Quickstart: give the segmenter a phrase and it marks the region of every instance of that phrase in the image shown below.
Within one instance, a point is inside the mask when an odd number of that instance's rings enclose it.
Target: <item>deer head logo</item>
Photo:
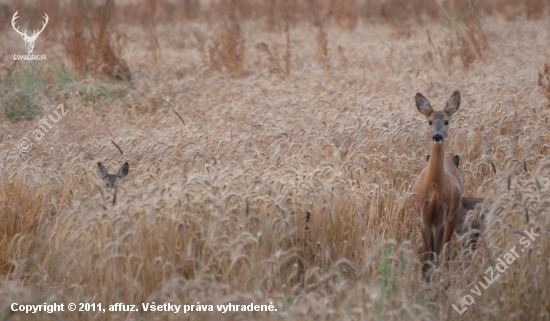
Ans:
[[[28,54],[32,53],[37,38],[44,29],[47,24],[49,20],[48,14],[44,13],[45,22],[43,22],[43,25],[41,30],[34,30],[33,35],[29,37],[26,32],[28,30],[25,30],[25,32],[20,32],[18,27],[15,26],[15,22],[18,17],[18,12],[17,10],[13,17],[11,23],[14,30],[21,35],[21,36],[25,42],[25,47]]]

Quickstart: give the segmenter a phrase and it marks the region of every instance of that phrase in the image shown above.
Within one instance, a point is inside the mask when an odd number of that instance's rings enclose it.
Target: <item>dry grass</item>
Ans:
[[[214,38],[207,48],[208,59],[211,69],[218,71],[225,71],[240,76],[243,72],[243,68],[245,60],[245,40],[243,36],[237,10],[231,8],[229,1],[226,10],[230,12],[227,18],[221,25]]]
[[[119,80],[131,80],[130,71],[126,63],[122,58],[124,38],[122,34],[116,32],[113,27],[116,16],[115,4],[114,0],[108,0],[101,4],[97,4],[91,0],[72,2],[68,9],[67,20],[69,33],[64,42],[66,50],[66,56],[71,62],[75,70],[79,72],[96,76],[106,76]],[[158,58],[158,49],[153,47],[153,57]],[[150,28],[151,22],[145,20],[144,25]],[[152,39],[154,45],[154,33],[148,37]]]
[[[549,107],[550,105],[550,64],[546,63],[545,63],[541,72],[539,72],[538,86],[543,90],[549,102]]]
[[[320,66],[326,69],[330,68],[330,56],[327,33],[325,32],[322,21],[318,23],[317,47],[317,58]]]
[[[356,10],[338,6],[338,1],[219,1],[196,9],[195,1],[122,3],[115,12],[136,10],[136,15],[145,17],[147,10],[155,12],[155,18],[140,24],[131,17],[88,26],[83,18],[81,40],[75,25],[65,31],[77,41],[93,40],[79,70],[79,59],[64,63],[72,55],[63,44],[50,40],[51,47],[38,42],[35,51],[48,53],[48,61],[12,64],[8,54],[1,61],[0,103],[4,109],[9,104],[27,116],[18,118],[7,112],[0,114],[0,320],[55,319],[55,315],[11,314],[9,303],[79,302],[142,304],[274,304],[278,312],[60,312],[62,320],[550,320],[550,114],[545,85],[537,86],[539,69],[550,60],[547,14],[535,18],[524,8],[493,1],[477,9],[473,22],[456,19],[450,24],[443,10],[432,13],[427,0],[389,11],[387,2],[355,2]],[[456,235],[450,248],[450,268],[435,269],[435,282],[427,284],[420,279],[420,224],[407,199],[429,151],[426,125],[412,102],[415,92],[424,92],[437,110],[454,90],[462,92],[462,107],[453,119],[447,155],[460,155],[468,196],[489,198],[466,221],[466,233],[481,233],[476,251],[464,250]],[[523,230],[532,228],[541,235],[460,317],[450,305],[458,305],[487,269],[519,242]],[[39,118],[50,115],[60,102],[69,111],[27,154],[17,149],[20,138],[30,136]],[[131,173],[119,183],[114,206],[112,193],[105,190],[96,167],[101,162],[112,171],[128,160]],[[0,30],[0,41],[6,53],[21,53],[21,37]],[[459,44],[456,34],[487,45],[466,64],[462,39]],[[108,61],[127,61],[132,81],[118,81]],[[126,39],[119,52],[98,39],[112,39],[105,30],[123,30]],[[394,18],[412,11],[405,34]],[[108,0],[88,13],[108,14]],[[191,5],[195,10],[187,15],[178,10]],[[114,50],[114,57],[95,53]],[[365,13],[363,5],[372,3],[372,11]],[[476,230],[485,216],[485,230]],[[326,18],[322,28],[313,23]],[[262,8],[271,6],[271,17]],[[109,77],[97,77],[103,69]]]

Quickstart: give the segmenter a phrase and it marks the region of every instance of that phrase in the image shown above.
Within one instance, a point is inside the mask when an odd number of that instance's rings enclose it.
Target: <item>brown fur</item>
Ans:
[[[460,94],[456,91],[450,98],[444,111],[434,111],[426,98],[421,94],[417,94],[416,101],[418,110],[425,115],[432,128],[434,141],[431,147],[430,159],[413,186],[413,206],[422,220],[423,228],[422,232],[423,244],[423,251],[422,260],[424,264],[422,269],[424,277],[428,280],[427,272],[431,263],[435,262],[443,247],[450,239],[460,217],[462,197],[465,186],[463,175],[452,160],[444,158],[444,143],[448,130],[448,123],[454,113],[458,110],[460,103]]]

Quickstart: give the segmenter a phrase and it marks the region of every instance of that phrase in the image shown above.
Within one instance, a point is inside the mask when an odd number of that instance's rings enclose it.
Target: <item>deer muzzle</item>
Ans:
[[[443,136],[440,134],[435,134],[434,133],[433,138],[434,143],[439,144],[441,144],[443,141]]]

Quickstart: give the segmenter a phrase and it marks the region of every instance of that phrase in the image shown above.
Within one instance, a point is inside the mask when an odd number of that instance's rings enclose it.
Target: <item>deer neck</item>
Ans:
[[[444,142],[437,144],[432,142],[431,151],[429,162],[427,169],[428,178],[432,183],[437,185],[444,184],[444,181],[446,178],[444,166]]]

